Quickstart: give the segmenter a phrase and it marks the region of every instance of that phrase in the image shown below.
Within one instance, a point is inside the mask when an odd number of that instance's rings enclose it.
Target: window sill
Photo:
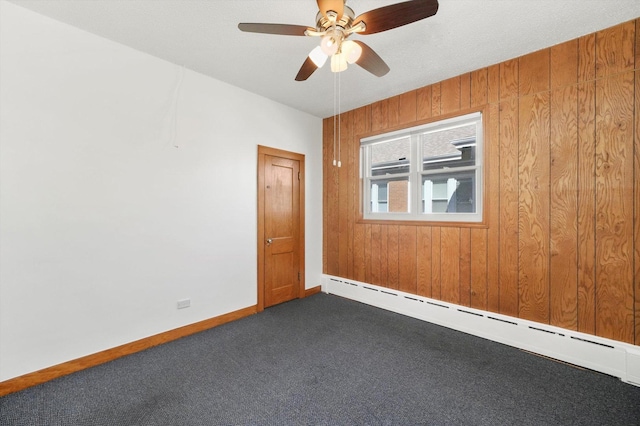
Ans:
[[[430,221],[408,220],[393,220],[371,219],[364,219],[363,217],[359,217],[356,221],[357,224],[388,225],[431,227],[467,228],[484,229],[490,228],[485,218],[482,222],[467,222],[445,221]]]

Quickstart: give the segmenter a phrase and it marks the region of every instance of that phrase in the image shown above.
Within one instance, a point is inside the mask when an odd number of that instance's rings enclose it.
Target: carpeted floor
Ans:
[[[0,425],[358,425],[640,425],[640,389],[611,377],[546,359],[509,347],[331,295],[320,294],[267,309],[262,313],[0,398]]]

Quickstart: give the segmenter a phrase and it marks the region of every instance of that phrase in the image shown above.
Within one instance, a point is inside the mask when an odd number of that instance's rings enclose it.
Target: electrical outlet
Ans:
[[[180,309],[186,308],[190,307],[190,299],[183,299],[177,301],[177,308]]]

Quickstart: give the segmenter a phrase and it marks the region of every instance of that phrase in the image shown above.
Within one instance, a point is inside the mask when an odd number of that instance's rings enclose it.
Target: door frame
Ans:
[[[264,160],[266,155],[299,161],[299,263],[300,276],[298,294],[298,298],[303,298],[305,295],[305,155],[264,146],[258,144],[258,160],[257,183],[258,189],[257,252],[257,311],[260,312],[264,310],[264,302],[265,280],[264,268],[265,260],[265,221],[264,217],[265,211],[265,191],[264,187],[265,175],[265,171]]]

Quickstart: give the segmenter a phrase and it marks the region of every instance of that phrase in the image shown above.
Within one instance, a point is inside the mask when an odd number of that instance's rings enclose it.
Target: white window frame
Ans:
[[[484,152],[483,129],[483,116],[481,112],[475,112],[409,128],[360,139],[361,145],[360,175],[363,186],[362,208],[364,220],[382,220],[405,221],[479,223],[483,221],[483,204],[484,192],[483,188]],[[399,173],[386,176],[387,179],[409,178],[409,212],[405,213],[391,212],[373,212],[371,206],[371,196],[370,189],[373,181],[386,178],[379,176],[371,176],[371,147],[376,144],[410,136],[411,144],[411,153],[409,173]],[[476,123],[475,165],[471,166],[447,168],[431,170],[422,170],[422,146],[420,135],[468,125]],[[474,198],[476,210],[474,213],[459,213],[455,212],[435,213],[422,213],[422,207],[423,194],[422,181],[424,176],[446,174],[452,172],[466,172],[475,170],[475,178]]]

